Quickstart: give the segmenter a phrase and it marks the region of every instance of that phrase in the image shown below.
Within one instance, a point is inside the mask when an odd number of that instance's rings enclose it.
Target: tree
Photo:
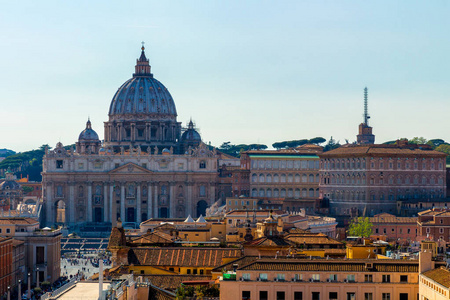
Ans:
[[[435,148],[436,151],[439,151],[447,154],[446,161],[447,164],[450,164],[450,145],[448,144],[442,144]]]
[[[433,147],[433,149],[443,144],[447,144],[446,143],[444,140],[440,139],[432,139],[428,141],[427,144]]]
[[[313,144],[317,144],[318,145],[322,143],[327,142],[325,141],[327,140],[322,137],[316,137],[311,139],[310,138],[309,143]]]
[[[324,153],[325,151],[329,151],[337,148],[340,147],[339,141],[336,142],[331,135],[329,142],[325,145],[324,149]]]
[[[362,218],[364,217],[359,217],[352,220],[349,227],[348,234],[351,236],[365,237],[369,237],[372,233],[372,229],[373,225],[370,221],[368,217]]]
[[[427,139],[423,137],[414,137],[408,141],[411,144],[425,144],[427,143]]]

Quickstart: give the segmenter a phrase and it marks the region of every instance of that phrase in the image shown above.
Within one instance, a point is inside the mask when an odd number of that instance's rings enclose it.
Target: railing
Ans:
[[[42,300],[51,299],[57,299],[58,296],[65,292],[69,289],[76,285],[77,281],[77,277],[73,277],[70,281],[54,291],[46,293],[47,294],[42,295],[40,299]]]

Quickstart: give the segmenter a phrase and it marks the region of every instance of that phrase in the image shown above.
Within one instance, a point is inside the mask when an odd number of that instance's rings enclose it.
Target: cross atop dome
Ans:
[[[132,77],[141,76],[153,76],[151,73],[151,66],[149,65],[149,61],[146,57],[145,52],[145,48],[144,46],[145,42],[140,42],[142,43],[141,52],[139,59],[137,59],[135,68],[135,72]]]

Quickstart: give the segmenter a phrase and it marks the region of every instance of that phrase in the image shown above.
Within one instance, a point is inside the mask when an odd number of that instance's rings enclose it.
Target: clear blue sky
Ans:
[[[96,131],[103,139],[103,126],[112,97],[119,86],[131,76],[143,39],[146,43],[146,51],[155,77],[167,87],[175,100],[179,120],[185,124],[191,116],[200,129],[204,141],[217,146],[226,141],[233,143],[264,143],[321,136],[327,139],[331,136],[340,141],[356,139],[357,127],[362,120],[364,86],[369,87],[369,111],[377,142],[417,136],[450,140],[449,100],[450,90],[450,3],[444,1],[206,1],[4,1],[0,10],[0,98],[0,147],[22,152],[47,143],[53,146],[59,141],[68,145],[76,141],[89,115]]]

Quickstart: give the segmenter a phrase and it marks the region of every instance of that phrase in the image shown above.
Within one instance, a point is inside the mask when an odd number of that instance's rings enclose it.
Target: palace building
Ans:
[[[330,210],[333,215],[353,216],[360,215],[372,216],[379,213],[385,212],[393,214],[397,212],[397,201],[411,200],[416,203],[424,199],[437,199],[446,197],[446,154],[432,149],[430,145],[409,144],[407,140],[397,140],[395,144],[374,144],[375,137],[372,133],[372,128],[368,126],[367,97],[367,89],[366,87],[364,102],[364,123],[360,124],[357,139],[357,144],[346,144],[336,149],[318,154],[320,158],[320,182],[319,186],[321,198],[329,200]]]
[[[47,227],[56,223],[67,225],[101,223],[115,225],[119,217],[122,221],[138,224],[150,218],[175,218],[204,215],[207,207],[216,201],[216,188],[218,172],[218,160],[222,157],[215,150],[204,144],[192,121],[184,129],[177,120],[177,113],[174,101],[167,88],[153,76],[149,62],[142,47],[141,55],[137,60],[133,77],[124,83],[115,94],[109,108],[109,118],[104,127],[104,141],[102,142],[88,120],[85,129],[80,133],[75,149],[67,149],[59,142],[54,150],[46,150],[43,165],[43,182],[44,215],[43,222]]]

